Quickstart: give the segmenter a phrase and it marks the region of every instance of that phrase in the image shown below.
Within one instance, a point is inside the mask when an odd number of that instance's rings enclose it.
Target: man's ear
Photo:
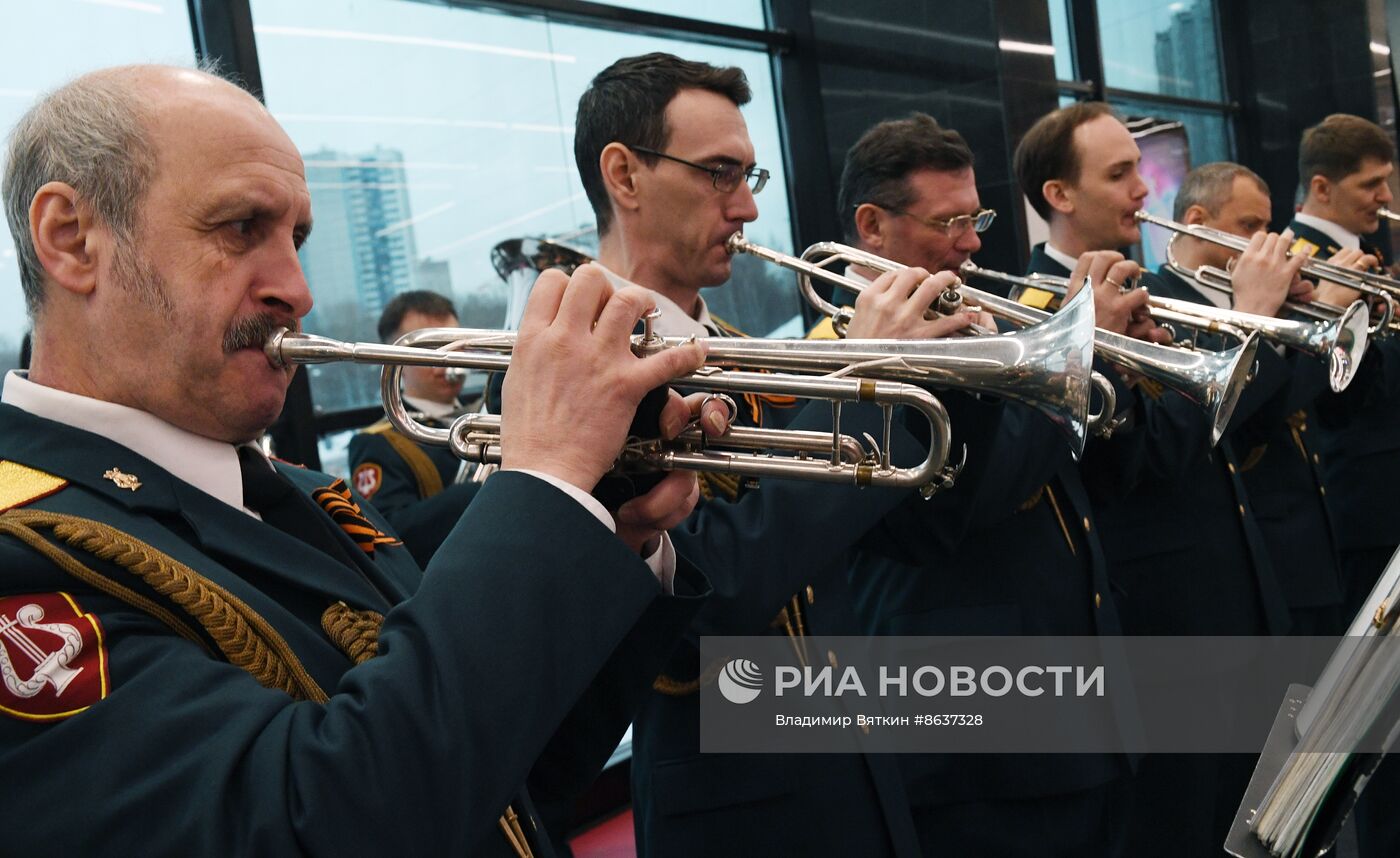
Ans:
[[[1071,214],[1075,209],[1070,186],[1062,180],[1054,179],[1045,182],[1042,186],[1042,194],[1048,205],[1053,209],[1063,214]]]
[[[854,213],[854,222],[860,243],[876,252],[883,250],[885,233],[884,228],[884,220],[881,216],[882,211],[879,207],[869,203],[863,203],[857,207]]]
[[[39,189],[31,202],[29,213],[30,230],[36,253],[49,278],[60,287],[75,294],[88,294],[95,288],[99,261],[98,247],[103,243],[104,236],[95,235],[94,220],[86,206],[82,205],[74,188],[62,182],[49,182]]]
[[[603,184],[607,191],[615,210],[634,210],[639,206],[638,195],[638,169],[639,163],[631,151],[625,146],[616,142],[611,142],[600,152],[600,168]]]
[[[1181,222],[1188,225],[1205,224],[1210,218],[1210,214],[1203,206],[1196,204],[1192,204],[1183,214]]]
[[[1325,204],[1330,202],[1331,181],[1321,174],[1315,174],[1309,179],[1308,188],[1308,195],[1317,201]]]

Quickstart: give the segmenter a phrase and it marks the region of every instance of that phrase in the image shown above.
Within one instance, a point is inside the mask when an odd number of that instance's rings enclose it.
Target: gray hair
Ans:
[[[90,215],[113,232],[120,246],[133,240],[139,207],[156,173],[157,150],[150,136],[148,111],[142,106],[136,78],[162,67],[135,64],[87,73],[43,97],[22,117],[9,136],[3,182],[0,187],[9,229],[14,239],[22,286],[29,315],[36,318],[44,299],[44,271],[30,234],[29,210],[36,193],[47,183],[57,181],[71,186]],[[197,70],[221,78],[217,63],[202,62]]]
[[[1266,197],[1270,195],[1269,187],[1259,175],[1241,164],[1225,161],[1204,164],[1190,171],[1185,178],[1176,196],[1173,208],[1173,218],[1178,221],[1183,221],[1187,210],[1193,206],[1200,206],[1213,216],[1217,215],[1231,196],[1235,179],[1241,176],[1250,179]]]

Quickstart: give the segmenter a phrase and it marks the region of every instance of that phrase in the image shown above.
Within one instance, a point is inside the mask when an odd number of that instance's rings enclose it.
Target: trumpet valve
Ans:
[[[958,287],[962,285],[961,281],[957,280],[946,289],[939,297],[936,311],[941,315],[953,315],[963,308],[964,302],[962,294],[958,291]]]
[[[654,328],[655,322],[661,316],[661,311],[654,307],[642,316],[643,331],[639,338],[634,341],[633,350],[640,358],[657,353],[666,348],[664,339],[655,332]]]

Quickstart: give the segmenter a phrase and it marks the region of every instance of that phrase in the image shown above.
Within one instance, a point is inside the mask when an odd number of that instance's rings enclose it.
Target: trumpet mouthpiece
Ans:
[[[725,246],[729,254],[733,255],[743,251],[749,245],[742,232],[734,232],[727,240]]]

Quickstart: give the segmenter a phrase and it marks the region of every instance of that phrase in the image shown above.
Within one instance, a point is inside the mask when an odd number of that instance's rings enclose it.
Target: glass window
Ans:
[[[491,249],[504,240],[525,236],[558,238],[590,252],[596,244],[593,215],[578,178],[571,149],[576,101],[594,75],[619,57],[658,50],[747,70],[755,98],[744,111],[760,162],[774,174],[758,200],[762,217],[746,231],[755,241],[789,250],[792,238],[773,83],[767,53],[632,35],[515,16],[391,0],[317,0],[293,4],[254,0],[252,7],[266,101],[305,157],[316,228],[303,250],[303,262],[316,303],[306,329],[342,339],[373,340],[379,311],[397,292],[424,287],[452,296],[467,327],[499,327],[504,323],[510,290],[490,266]],[[791,276],[748,257],[736,261],[732,283],[705,293],[716,315],[740,322],[754,335],[799,329],[799,300]],[[378,404],[376,369],[328,364],[309,368],[314,402],[319,413]]]
[[[1213,0],[1114,0],[1097,3],[1106,86],[1152,93],[1219,101],[1223,96]]]
[[[614,6],[756,29],[764,29],[766,25],[763,0],[719,0],[696,8],[683,0],[603,0],[604,5]]]
[[[1115,106],[1124,113],[1142,152],[1141,175],[1148,188],[1148,196],[1142,207],[1159,216],[1171,219],[1177,192],[1187,173],[1194,166],[1230,158],[1229,124],[1224,115],[1205,111],[1188,111],[1140,102],[1115,102]],[[1166,245],[1172,234],[1154,227],[1144,226],[1140,260],[1147,267],[1154,270],[1164,263]]]
[[[1201,109],[1190,109],[1149,102],[1126,99],[1113,99],[1113,105],[1124,117],[1148,117],[1181,122],[1186,129],[1192,166],[1223,160],[1230,160],[1233,156],[1233,142],[1230,123],[1225,113]]]
[[[1074,64],[1073,48],[1068,17],[1068,0],[1049,0],[1049,9],[1052,39],[1055,52],[1055,72],[1058,80],[1077,80]]]
[[[193,63],[194,53],[187,4],[182,0],[122,0],[55,0],[51,2],[7,4],[0,29],[0,137],[4,137],[40,94],[86,71],[120,63],[146,62]],[[17,367],[20,342],[29,325],[21,290],[13,240],[4,218],[0,216],[0,371]],[[55,51],[53,41],[35,37],[43,33],[62,34],[62,50]]]

